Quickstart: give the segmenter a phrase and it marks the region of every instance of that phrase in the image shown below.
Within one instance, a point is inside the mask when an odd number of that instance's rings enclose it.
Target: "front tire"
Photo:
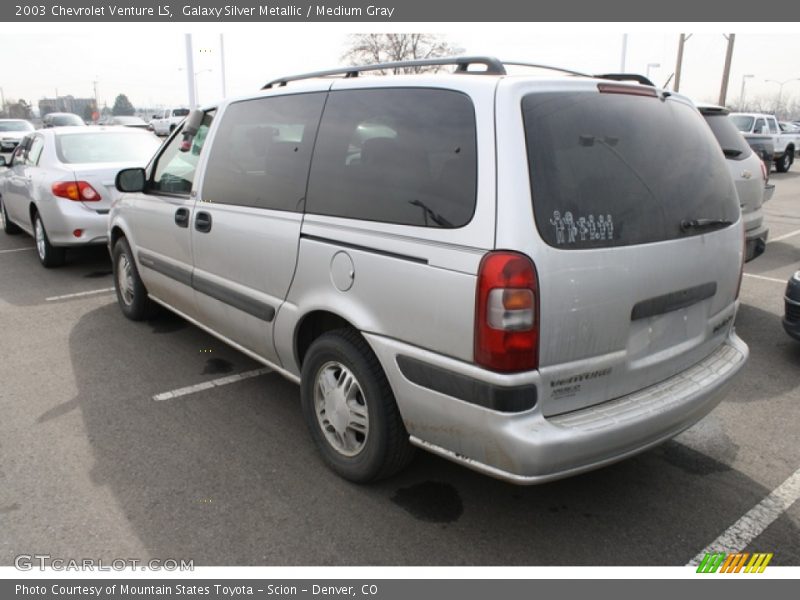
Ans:
[[[56,247],[50,243],[47,233],[40,215],[37,211],[34,215],[34,239],[36,243],[37,254],[42,265],[46,268],[51,268],[60,266],[64,264],[66,257],[66,248]]]
[[[0,199],[0,219],[2,219],[3,230],[6,234],[13,235],[18,234],[21,230],[17,225],[10,221],[2,199]]]
[[[139,275],[128,241],[123,237],[114,244],[112,253],[114,282],[118,303],[123,314],[129,319],[136,321],[144,320],[154,315],[155,305],[149,297],[146,289]]]
[[[304,416],[314,441],[328,466],[345,479],[358,483],[367,483],[391,476],[406,466],[413,457],[414,449],[410,444],[391,389],[379,361],[363,338],[353,329],[340,329],[323,335],[313,342],[303,362],[301,385],[301,402]]]

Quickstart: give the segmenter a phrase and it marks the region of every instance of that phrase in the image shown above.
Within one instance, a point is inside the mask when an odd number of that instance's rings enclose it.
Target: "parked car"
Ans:
[[[14,152],[8,168],[0,171],[0,212],[5,233],[12,234],[24,231],[34,237],[39,258],[44,267],[60,266],[64,261],[67,248],[80,245],[103,244],[107,242],[108,215],[112,200],[118,195],[113,183],[116,173],[121,169],[144,164],[159,145],[159,140],[148,132],[115,128],[58,127],[38,131],[27,136]],[[3,156],[0,165],[6,164]]]
[[[387,476],[407,465],[415,445],[481,472],[519,484],[539,483],[600,467],[661,443],[698,421],[716,405],[749,354],[733,327],[744,255],[743,226],[735,188],[717,142],[693,104],[685,97],[648,86],[588,77],[506,76],[505,66],[493,57],[403,62],[393,66],[455,65],[460,73],[361,78],[344,75],[391,66],[366,66],[283,78],[267,84],[263,91],[193,111],[144,168],[120,171],[116,185],[123,194],[112,206],[109,235],[119,307],[130,320],[147,318],[154,305],[163,305],[301,386],[301,409],[325,463],[345,478],[363,483]]]
[[[784,299],[785,311],[782,323],[787,334],[796,340],[800,341],[800,271],[796,271],[787,282]]]
[[[153,115],[153,119],[150,122],[152,129],[157,135],[165,136],[173,132],[178,124],[184,120],[189,113],[189,109],[184,107],[168,108],[158,113]]]
[[[12,153],[16,147],[26,134],[34,131],[34,127],[29,121],[21,119],[0,119],[0,153]]]
[[[752,260],[764,252],[769,231],[763,220],[762,203],[772,198],[775,185],[768,182],[768,171],[764,163],[752,149],[729,117],[729,109],[718,106],[699,104],[698,108],[708,124],[722,149],[730,172],[735,184],[744,222],[746,239],[746,261]]]
[[[42,119],[43,124],[43,128],[48,128],[70,126],[86,126],[85,122],[78,115],[71,113],[65,113],[55,112],[46,114]]]
[[[800,136],[793,134],[787,134],[782,132],[774,115],[759,113],[731,113],[731,118],[738,129],[747,139],[751,136],[768,136],[773,144],[773,154],[776,170],[781,173],[789,170],[800,147]]]

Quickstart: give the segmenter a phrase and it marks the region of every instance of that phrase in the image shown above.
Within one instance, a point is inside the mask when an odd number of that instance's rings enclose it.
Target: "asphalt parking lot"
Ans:
[[[65,268],[46,270],[39,265],[30,237],[0,235],[0,551],[0,565],[12,565],[16,555],[37,553],[66,558],[192,559],[198,565],[684,565],[718,539],[737,540],[746,552],[773,552],[772,565],[800,565],[800,502],[774,510],[771,523],[756,506],[777,489],[780,499],[800,467],[800,344],[785,336],[781,324],[785,280],[800,267],[800,164],[789,173],[772,175],[777,193],[765,207],[771,240],[764,255],[746,266],[736,327],[751,350],[749,363],[726,399],[711,415],[675,440],[612,467],[542,486],[521,488],[488,478],[421,452],[410,468],[395,478],[372,486],[357,486],[340,479],[321,463],[303,423],[297,387],[275,374],[260,374],[221,386],[201,386],[190,393],[168,393],[262,367],[176,316],[164,314],[146,324],[127,321],[116,307],[110,263],[103,248],[72,253]]]

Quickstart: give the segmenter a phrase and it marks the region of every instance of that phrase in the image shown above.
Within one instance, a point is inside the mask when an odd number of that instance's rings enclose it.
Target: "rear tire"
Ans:
[[[0,199],[0,219],[2,219],[3,230],[6,234],[13,235],[20,233],[21,229],[17,225],[10,221],[2,199]]]
[[[328,466],[345,479],[358,483],[367,483],[391,476],[409,464],[414,454],[396,404],[394,396],[379,361],[361,335],[353,329],[340,329],[323,335],[313,342],[303,362],[301,385],[301,402],[304,416],[314,441]]]
[[[42,265],[46,268],[51,268],[61,266],[65,263],[66,255],[66,249],[62,247],[55,247],[50,242],[42,220],[38,212],[34,212],[34,239],[36,243],[37,254]]]
[[[146,289],[139,275],[129,244],[123,236],[115,244],[112,251],[114,283],[119,306],[124,315],[129,319],[135,321],[145,320],[153,316],[156,311],[155,305],[149,297]]]
[[[776,162],[776,170],[781,173],[788,172],[793,162],[793,158],[792,154],[787,150]]]

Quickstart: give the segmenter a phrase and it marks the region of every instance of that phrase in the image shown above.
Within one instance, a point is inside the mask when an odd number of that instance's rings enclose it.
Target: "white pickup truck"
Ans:
[[[189,109],[184,107],[179,108],[167,108],[153,115],[150,125],[155,134],[161,136],[169,135],[175,128],[189,113]]]
[[[731,113],[730,117],[738,129],[748,140],[753,136],[767,136],[772,139],[774,147],[774,159],[777,172],[787,172],[794,161],[795,156],[800,152],[800,135],[796,133],[783,131],[774,115],[759,113]]]

